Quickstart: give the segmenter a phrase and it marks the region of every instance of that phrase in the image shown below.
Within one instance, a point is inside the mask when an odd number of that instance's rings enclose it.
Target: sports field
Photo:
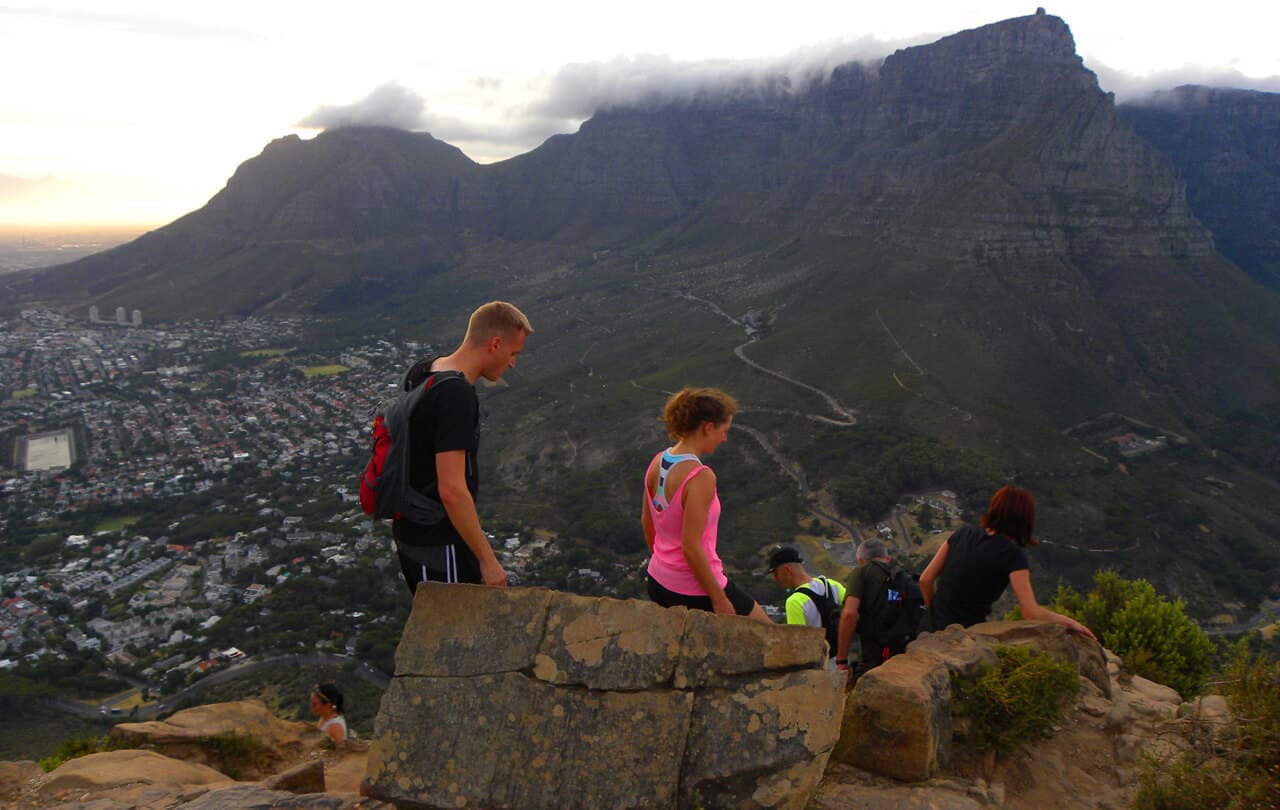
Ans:
[[[20,439],[24,446],[23,469],[30,471],[39,471],[70,467],[73,459],[72,433],[69,428],[54,432],[33,435]]]

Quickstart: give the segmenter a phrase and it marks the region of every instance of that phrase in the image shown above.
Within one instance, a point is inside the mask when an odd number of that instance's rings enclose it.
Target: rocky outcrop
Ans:
[[[131,797],[140,801],[142,796],[165,796],[174,789],[234,782],[227,775],[204,765],[179,760],[151,751],[126,749],[92,754],[67,761],[50,773],[40,788],[41,797],[67,799],[89,795],[111,794],[119,801]]]
[[[208,764],[238,777],[252,779],[274,773],[282,763],[294,761],[305,752],[315,749],[325,738],[312,724],[282,720],[277,717],[258,699],[201,706],[181,711],[162,721],[117,724],[109,736],[114,745],[146,747],[175,758]]]
[[[1179,707],[1179,696],[1172,689],[1126,673],[1118,657],[1085,640],[1063,634],[1059,626],[1028,622],[995,622],[963,630],[957,627],[921,637],[902,654],[860,679],[849,697],[845,732],[809,810],[914,808],[936,810],[975,810],[979,808],[1105,810],[1131,806],[1140,762],[1148,756],[1160,761],[1185,748],[1188,740],[1221,728],[1221,698],[1211,697]],[[969,679],[995,660],[990,648],[996,642],[1031,646],[1078,667],[1081,691],[1051,735],[1000,759],[965,747],[931,749],[944,735],[912,732],[922,715],[946,723],[948,693],[924,690],[902,675],[908,669]],[[907,709],[906,722],[896,729],[890,711],[882,711],[869,731],[850,725],[850,717],[881,700],[900,700],[913,692],[928,709]],[[859,735],[886,738],[908,758],[913,774],[900,763],[858,749]],[[836,760],[853,753],[866,769]]]
[[[871,772],[906,781],[921,781],[939,775],[950,761],[952,736],[951,717],[951,677],[974,678],[984,665],[995,663],[994,647],[998,644],[1026,646],[1072,666],[1109,698],[1112,687],[1102,648],[1097,643],[1067,632],[1062,626],[1048,623],[1020,621],[983,623],[965,630],[956,625],[940,632],[925,635],[910,644],[905,654],[894,657],[860,677],[847,701],[840,741],[832,757]]]
[[[0,802],[12,801],[20,795],[28,782],[43,776],[43,772],[36,762],[29,760],[0,762]]]
[[[843,698],[842,677],[826,669],[825,640],[818,629],[766,625],[746,619],[661,607],[646,601],[587,598],[541,589],[497,589],[427,584],[419,588],[396,658],[396,674],[382,704],[370,750],[366,787],[369,795],[417,807],[480,806],[538,808],[802,807],[817,784],[838,734]]]

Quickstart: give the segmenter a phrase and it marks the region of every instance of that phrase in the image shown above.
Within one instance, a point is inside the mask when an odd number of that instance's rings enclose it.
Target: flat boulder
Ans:
[[[181,761],[152,751],[138,750],[118,750],[91,754],[69,760],[48,774],[39,792],[45,796],[58,796],[74,793],[103,793],[117,788],[142,785],[168,787],[184,787],[233,782],[227,775],[204,765]]]
[[[363,789],[368,796],[418,808],[492,807],[545,808],[802,808],[816,787],[839,733],[844,696],[843,675],[826,669],[825,637],[820,629],[767,625],[744,618],[660,607],[646,601],[583,597],[537,588],[493,588],[428,583],[419,587],[396,656],[396,672],[376,720]]]
[[[162,721],[117,724],[111,731],[110,738],[115,745],[150,748],[174,758],[206,764],[242,779],[254,779],[269,775],[322,744],[326,737],[309,723],[287,721],[276,717],[261,700],[244,700],[200,706],[181,711]]]

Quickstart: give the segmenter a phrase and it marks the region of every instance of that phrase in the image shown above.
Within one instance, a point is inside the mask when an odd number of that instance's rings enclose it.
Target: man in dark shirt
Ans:
[[[836,659],[837,669],[850,670],[848,657],[855,635],[859,636],[859,662],[856,675],[882,663],[881,648],[870,638],[869,629],[874,626],[875,619],[885,607],[885,584],[889,577],[890,559],[886,544],[881,540],[873,538],[863,542],[858,548],[857,557],[858,565],[851,574],[847,585],[840,626]]]
[[[473,312],[463,342],[453,353],[424,362],[426,372],[436,373],[436,378],[410,418],[410,485],[442,505],[446,517],[434,525],[420,526],[401,519],[392,524],[403,575],[411,592],[424,580],[506,586],[507,576],[482,530],[475,505],[479,482],[476,456],[479,442],[479,406],[474,384],[479,377],[496,383],[514,365],[532,328],[524,314],[510,303],[494,300]]]

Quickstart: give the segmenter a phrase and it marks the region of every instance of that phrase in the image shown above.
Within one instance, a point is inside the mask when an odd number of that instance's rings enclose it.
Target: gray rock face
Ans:
[[[649,602],[586,598],[540,589],[507,589],[429,584],[419,589],[397,655],[397,674],[383,700],[369,754],[365,790],[374,797],[414,807],[487,806],[521,808],[801,807],[816,787],[838,735],[844,695],[841,676],[826,670],[824,636],[817,629],[763,625],[749,620],[660,607]]]
[[[1118,108],[1119,116],[1143,137],[1165,152],[1186,180],[1190,207],[1198,218],[1213,230],[1217,248],[1253,277],[1274,288],[1280,288],[1280,94],[1188,85]]]

